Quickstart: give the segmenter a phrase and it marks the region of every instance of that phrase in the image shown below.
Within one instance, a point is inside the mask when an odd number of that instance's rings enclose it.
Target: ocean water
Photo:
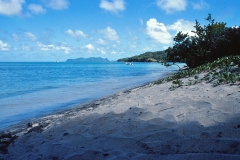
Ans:
[[[0,63],[0,129],[17,123],[21,121],[51,113],[57,110],[73,107],[74,105],[83,103],[124,90],[144,84],[162,77],[167,73],[175,72],[179,67],[173,66],[167,68],[157,63],[134,63],[134,65],[125,65],[125,63],[112,62],[110,63],[68,63],[64,62],[58,63],[39,63],[26,63],[22,62],[20,63]]]

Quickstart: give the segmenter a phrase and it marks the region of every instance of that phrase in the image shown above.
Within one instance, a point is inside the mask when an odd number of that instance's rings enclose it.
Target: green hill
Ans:
[[[158,51],[154,52],[146,52],[137,56],[134,56],[126,58],[119,59],[116,61],[121,62],[155,62],[164,61],[162,60],[166,59],[166,53],[163,51]]]

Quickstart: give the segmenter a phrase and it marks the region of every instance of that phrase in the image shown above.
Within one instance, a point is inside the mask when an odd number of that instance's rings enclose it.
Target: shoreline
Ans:
[[[152,64],[148,63],[137,64],[132,67],[117,63],[107,65],[97,64],[82,65],[80,64],[73,65],[65,64],[58,67],[54,65],[47,65],[49,68],[44,74],[40,69],[46,65],[41,64],[33,63],[34,69],[29,73],[26,68],[27,64],[13,66],[16,68],[19,66],[22,68],[20,72],[22,76],[26,73],[36,75],[37,71],[41,71],[41,74],[26,78],[27,81],[23,82],[19,82],[17,81],[24,77],[13,79],[6,77],[1,78],[6,79],[5,86],[10,86],[4,89],[0,99],[0,104],[2,104],[0,117],[0,126],[1,130],[13,124],[19,123],[20,121],[33,118],[38,117],[54,112],[59,109],[77,104],[91,101],[99,97],[112,94],[126,87],[137,86],[140,84],[156,79],[162,75],[165,71],[174,72],[176,68],[174,67],[168,69],[157,63]],[[77,73],[79,68],[86,68],[78,74],[74,75],[64,71],[61,75],[57,75],[58,71],[63,67],[65,71],[71,68],[71,72]],[[43,80],[41,75],[47,75],[51,72],[51,76]],[[99,71],[99,74],[90,74],[93,73],[86,70]],[[8,71],[9,65],[5,65],[6,70]],[[98,69],[92,69],[97,66],[102,66]],[[55,76],[58,78],[50,78]],[[66,76],[69,78],[62,78]],[[10,85],[13,83],[17,85]],[[33,79],[39,79],[36,81]]]
[[[121,92],[129,92],[129,91],[134,89],[143,87],[152,84],[158,80],[165,78],[175,73],[175,72],[170,71],[172,72],[167,72],[162,75],[162,77],[157,79],[157,80],[153,80],[148,82],[143,83],[143,84],[130,87],[117,91],[116,92],[112,94],[108,94],[104,96],[97,98],[95,98],[92,100],[87,101],[80,104],[76,104],[65,106],[67,107],[60,108],[50,113],[45,113],[47,114],[37,116],[32,118],[28,118],[19,122],[6,127],[0,128],[0,134],[5,132],[9,132],[9,130],[11,130],[15,128],[21,128],[25,127],[25,123],[26,125],[32,121],[34,121],[36,124],[39,119],[43,119],[46,117],[53,116],[57,114],[62,114],[66,112],[71,112],[71,110],[76,110],[76,111],[80,109],[95,103],[96,102],[100,101],[98,100],[108,99],[108,98],[116,95]]]
[[[156,159],[160,157],[164,159],[191,159],[199,157],[206,159],[224,159],[228,158],[233,159],[240,159],[240,98],[240,89],[239,85],[222,85],[215,87],[208,83],[203,82],[190,86],[183,86],[173,91],[169,91],[172,82],[168,82],[158,85],[153,85],[152,82],[136,87],[80,105],[39,118],[21,124],[22,126],[14,130],[13,126],[9,128],[12,134],[19,137],[14,140],[14,144],[10,144],[8,148],[8,154],[0,154],[5,159],[17,158],[22,159],[31,157],[33,159],[55,157],[59,159],[86,159],[90,158],[101,159],[143,159],[145,158]],[[57,143],[59,149],[53,150]],[[31,145],[31,149],[27,146]]]

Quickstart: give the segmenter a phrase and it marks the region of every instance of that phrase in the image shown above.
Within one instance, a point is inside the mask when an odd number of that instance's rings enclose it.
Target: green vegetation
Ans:
[[[211,63],[207,63],[193,69],[190,69],[185,71],[181,71],[174,74],[173,75],[163,79],[156,81],[155,84],[160,84],[164,82],[168,82],[172,81],[172,85],[170,89],[171,90],[173,90],[178,87],[185,85],[190,85],[198,83],[205,81],[209,83],[213,83],[214,86],[221,84],[231,83],[235,83],[240,81],[240,55],[236,56],[231,56],[220,58]],[[187,82],[184,83],[181,79],[182,78],[189,78]]]
[[[118,62],[157,62],[165,60],[167,55],[166,54],[164,51],[157,51],[155,52],[146,52],[142,54],[137,56],[133,56],[128,58],[119,59]]]
[[[240,27],[229,27],[231,28],[226,27],[226,23],[222,22],[216,22],[212,18],[210,13],[206,19],[208,23],[207,25],[201,26],[199,22],[196,19],[196,23],[194,27],[196,31],[191,31],[196,34],[194,36],[190,36],[181,32],[178,33],[174,38],[175,43],[174,43],[173,47],[170,47],[164,51],[151,52],[147,52],[140,55],[127,58],[119,59],[118,62],[165,62],[169,61],[174,62],[182,62],[186,63],[189,68],[194,68],[207,63],[212,62],[217,59],[227,56],[236,55],[240,54]]]
[[[226,27],[226,23],[222,22],[215,22],[211,17],[210,13],[206,19],[210,23],[207,25],[201,26],[199,22],[196,19],[196,25],[193,27],[197,30],[194,31],[195,36],[190,36],[181,32],[176,35],[174,39],[175,43],[173,46],[164,51],[167,53],[167,60],[174,62],[185,62],[190,68],[194,68],[206,63],[211,62],[217,59],[225,56],[236,55],[240,54],[240,27],[228,28]]]
[[[174,39],[175,43],[172,48],[170,47],[166,50],[167,56],[166,60],[174,62],[185,62],[190,69],[176,73],[164,79],[159,80],[154,84],[159,84],[164,82],[168,82],[172,81],[172,85],[169,90],[174,90],[179,87],[185,85],[191,85],[205,81],[211,83],[215,86],[222,84],[229,83],[235,83],[240,81],[240,27],[227,28],[226,23],[220,22],[215,22],[211,17],[210,13],[206,19],[209,23],[208,25],[202,26],[196,21],[194,36],[190,36],[181,32],[176,35]],[[169,65],[166,61],[162,63],[167,66]]]
[[[164,51],[152,52],[147,52],[138,56],[135,56],[118,60],[119,61],[130,61],[143,62],[156,61],[161,62],[164,66],[174,65],[178,65],[174,62],[185,62],[190,69],[186,70],[181,70],[173,75],[163,79],[156,81],[155,84],[159,84],[172,81],[172,85],[169,90],[173,90],[184,85],[191,85],[205,81],[211,83],[215,86],[220,84],[229,83],[233,83],[240,82],[240,27],[234,27],[228,28],[224,22],[216,22],[212,18],[210,13],[207,18],[208,24],[203,26],[196,20],[195,29],[194,36],[190,36],[181,32],[176,35],[174,39],[175,43],[174,43],[173,47],[170,47]],[[181,78],[188,78],[188,80],[184,80]],[[174,64],[169,64],[170,60]]]

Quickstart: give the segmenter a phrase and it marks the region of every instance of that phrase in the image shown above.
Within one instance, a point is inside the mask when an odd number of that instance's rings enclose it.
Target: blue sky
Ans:
[[[112,60],[116,60],[120,58],[138,55],[147,51],[156,51],[163,50],[173,45],[173,39],[177,32],[182,31],[191,34],[196,18],[202,25],[206,24],[205,19],[210,12],[213,18],[219,22],[226,22],[228,27],[239,25],[240,19],[240,0],[139,0],[0,0],[0,61],[4,62],[15,61],[64,61],[69,58],[90,57],[103,57]]]

